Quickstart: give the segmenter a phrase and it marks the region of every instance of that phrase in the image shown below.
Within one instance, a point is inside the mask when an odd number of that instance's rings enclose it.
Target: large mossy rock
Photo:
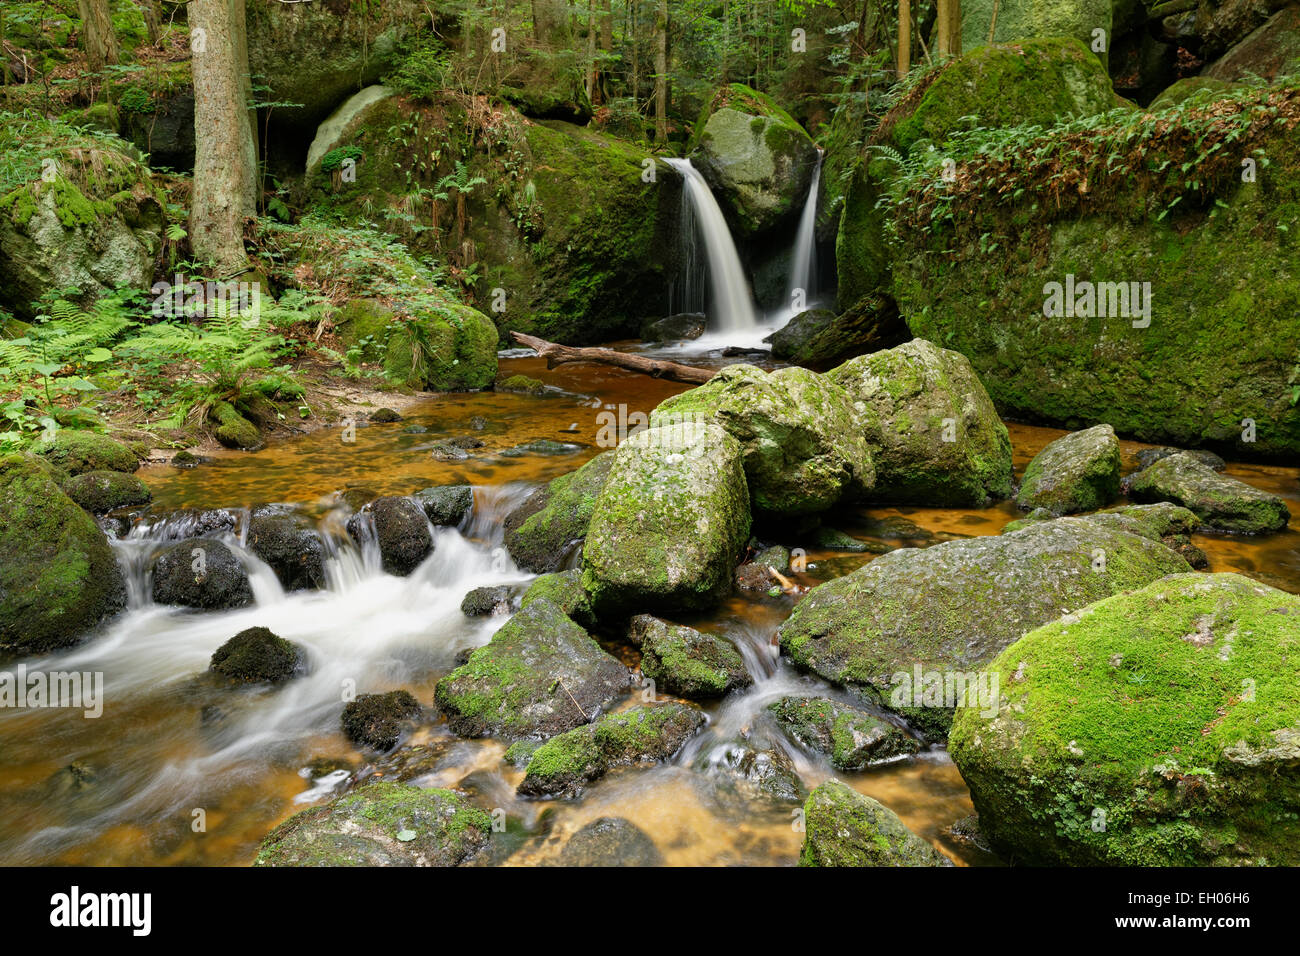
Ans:
[[[1168,574],[1190,571],[1186,561],[1160,542],[1091,518],[1063,518],[1035,523],[1008,534],[951,541],[923,549],[900,549],[881,556],[856,571],[813,588],[778,630],[781,648],[798,666],[855,689],[908,719],[929,737],[941,739],[950,722],[955,698],[929,699],[915,676],[918,667],[926,683],[932,675],[975,674],[1011,643],[1038,626],[1102,598],[1139,587]]]
[[[1289,509],[1281,497],[1261,491],[1236,479],[1215,471],[1189,453],[1183,452],[1159,459],[1129,479],[1129,493],[1136,501],[1167,501],[1184,507],[1197,515],[1208,528],[1243,533],[1267,533],[1285,529],[1290,519]]]
[[[147,504],[151,499],[151,493],[147,485],[135,475],[118,471],[101,470],[81,473],[63,483],[62,489],[73,501],[93,514],[102,514],[119,507]]]
[[[1044,508],[1056,515],[1061,515],[1093,510],[1106,506],[1118,496],[1120,488],[1121,455],[1119,443],[1110,425],[1100,425],[1053,440],[1028,463],[1016,501],[1025,510]]]
[[[595,506],[583,550],[583,587],[590,593],[597,614],[631,612],[652,608],[662,612],[711,606],[728,589],[736,563],[748,539],[751,521],[741,445],[720,426],[710,422],[686,422],[642,430],[624,441],[614,453],[614,462]]]
[[[518,566],[526,571],[541,573],[556,571],[564,566],[586,534],[597,501],[614,461],[612,452],[598,455],[573,472],[554,479],[531,496],[505,518],[503,543]]]
[[[280,683],[302,671],[305,665],[305,652],[301,647],[278,636],[268,629],[260,626],[245,629],[220,646],[212,655],[209,666],[210,671],[237,683]]]
[[[1216,61],[1205,69],[1203,76],[1209,79],[1229,82],[1247,80],[1253,75],[1270,81],[1281,75],[1293,74],[1300,70],[1300,5],[1290,5],[1280,10]]]
[[[818,787],[809,795],[804,807],[805,837],[799,860],[800,866],[845,867],[885,867],[950,866],[950,862],[930,844],[910,831],[895,813],[876,800],[860,793],[840,781],[832,779]]]
[[[973,712],[959,713],[949,742],[952,755],[969,786],[983,833],[1009,858],[1030,865],[1300,865],[1300,794],[1295,777],[1300,751],[1300,598],[1233,574],[1181,574],[1089,606],[1035,630],[1006,649],[990,666],[1000,675],[1001,701],[992,720]]]
[[[32,450],[55,467],[73,476],[89,472],[112,471],[127,473],[135,472],[140,464],[134,453],[125,446],[105,436],[87,431],[61,430],[50,439],[38,443]]]
[[[596,713],[629,685],[629,672],[551,602],[541,597],[529,603],[495,634],[488,644],[472,652],[467,663],[438,681],[434,700],[446,715],[452,731],[465,737],[497,736],[512,740],[528,737],[549,737],[589,722]]]
[[[850,396],[831,380],[805,369],[791,367],[768,373],[748,364],[726,367],[705,384],[664,401],[650,415],[651,424],[713,419],[741,444],[751,503],[757,513],[775,517],[792,517],[826,511],[847,496],[861,497],[870,493],[876,481],[871,455],[857,420]]]
[[[1030,0],[1000,0],[996,4],[991,0],[967,0],[962,6],[962,50],[968,53],[988,43],[992,27],[994,44],[1006,44],[1046,37],[1068,37],[1090,46],[1095,39],[1094,30],[1104,30],[1108,50],[1112,39],[1112,0],[1057,0],[1047,3]],[[1103,66],[1107,61],[1104,53],[1099,55]]]
[[[326,583],[325,563],[327,555],[325,543],[318,531],[291,513],[274,508],[262,508],[254,511],[250,517],[246,537],[246,545],[255,555],[270,566],[285,591],[323,588]]]
[[[965,356],[917,338],[896,348],[858,357],[825,374],[845,391],[854,405],[858,427],[871,450],[876,473],[875,499],[930,505],[980,505],[1011,495],[1012,461],[1009,435],[978,377]]]
[[[654,681],[657,689],[666,693],[690,699],[704,699],[721,697],[733,690],[750,686],[753,682],[740,652],[727,640],[685,626],[672,624],[649,615],[638,615],[630,621],[630,638],[641,650],[640,668],[643,676]]]
[[[261,844],[255,866],[455,866],[472,860],[491,840],[492,821],[487,813],[471,805],[461,794],[445,789],[424,789],[391,782],[378,782],[361,787],[331,803],[301,811],[272,830]]]
[[[125,582],[108,541],[91,516],[59,490],[54,469],[31,456],[11,455],[0,458],[0,655],[41,653],[71,644],[106,617],[124,608],[126,601]]]
[[[734,232],[745,239],[762,233],[795,216],[805,200],[818,159],[816,147],[804,129],[769,97],[739,83],[720,87],[698,121],[690,145],[693,163],[710,185]]]

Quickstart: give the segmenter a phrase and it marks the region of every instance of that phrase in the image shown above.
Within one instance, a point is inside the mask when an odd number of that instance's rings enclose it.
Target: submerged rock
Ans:
[[[341,719],[344,734],[354,742],[383,751],[391,750],[398,742],[405,722],[417,717],[421,711],[419,704],[415,697],[407,691],[398,690],[382,694],[363,694],[345,705]]]
[[[873,764],[916,753],[922,748],[921,743],[901,729],[859,708],[825,698],[784,697],[768,705],[767,709],[790,736],[809,749],[829,756],[832,766],[843,771],[860,771]]]
[[[750,686],[754,681],[746,669],[743,657],[730,642],[688,627],[672,624],[648,615],[639,615],[631,619],[629,639],[641,649],[641,671],[644,676],[654,681],[658,689],[673,695],[696,700],[723,696],[733,690]]]
[[[163,548],[154,559],[151,568],[152,598],[155,603],[209,610],[229,609],[247,606],[253,603],[253,595],[247,572],[238,558],[224,543],[208,538],[191,538]]]
[[[665,861],[651,838],[628,820],[621,817],[601,817],[587,824],[567,841],[560,854],[558,865],[570,867],[659,867],[665,865]]]
[[[372,423],[393,423],[402,421],[403,417],[397,412],[391,408],[383,407],[376,410],[370,414],[369,419]]]
[[[1300,748],[1295,688],[1300,682],[1300,598],[1233,574],[1187,574],[1173,576],[1087,606],[1033,631],[1006,649],[990,666],[1001,677],[1001,696],[993,718],[967,711],[958,714],[950,741],[952,756],[970,788],[983,833],[1006,855],[1029,865],[1297,865],[1300,861],[1300,804],[1293,778]]]
[[[1025,472],[1021,488],[1016,499],[1019,506],[1026,510],[1044,508],[1057,515],[1096,510],[1110,503],[1120,492],[1121,448],[1111,425],[1099,425],[1092,428],[1072,433],[1051,442],[1031,460]]]
[[[984,505],[992,500],[1009,497],[1012,485],[1012,459],[1009,435],[969,361],[958,352],[942,349],[920,338],[900,346],[850,360],[825,375],[843,388],[854,404],[858,429],[866,436],[876,471],[875,499],[939,506]]]
[[[930,844],[910,831],[893,812],[877,801],[836,780],[830,780],[814,790],[804,805],[805,838],[799,861],[800,866],[855,867],[884,867],[952,866],[951,862]]]
[[[372,501],[347,521],[347,529],[354,539],[363,544],[366,535],[368,519],[378,546],[384,571],[397,576],[409,576],[433,551],[434,545],[424,510],[413,499],[405,497],[385,496]]]
[[[323,588],[326,583],[325,563],[326,549],[320,534],[292,514],[276,509],[257,509],[250,518],[246,540],[248,548],[259,558],[270,566],[285,591]]]
[[[240,683],[279,683],[302,671],[305,663],[305,654],[301,647],[276,635],[265,627],[251,627],[240,632],[219,647],[211,657],[209,668],[212,672]]]
[[[33,452],[67,474],[74,476],[89,472],[110,471],[132,473],[138,469],[139,461],[134,453],[124,445],[97,433],[86,431],[60,430],[53,438],[39,443],[33,448]]]
[[[506,517],[504,524],[504,543],[512,558],[521,569],[537,573],[559,570],[577,545],[586,535],[595,504],[614,461],[614,454],[599,454],[575,471],[552,480]]]
[[[499,736],[511,740],[531,736],[551,736],[589,722],[597,712],[630,684],[627,668],[602,650],[586,632],[549,601],[540,597],[521,610],[494,635],[488,644],[472,652],[467,663],[441,679],[436,686],[435,702],[447,716],[451,731],[465,737]]]
[[[102,514],[120,507],[145,504],[151,500],[152,496],[148,486],[135,475],[117,471],[90,471],[73,476],[61,486],[64,493],[84,509],[94,514]]]
[[[455,866],[469,861],[489,844],[493,824],[487,813],[470,805],[462,795],[446,789],[422,789],[397,783],[378,782],[364,786],[328,804],[303,810],[275,828],[261,844],[255,866]]]
[[[612,455],[613,465],[595,506],[583,552],[583,584],[599,614],[652,607],[668,611],[711,605],[730,585],[733,569],[748,539],[750,528],[749,497],[739,444],[717,424],[691,422],[646,429],[625,440]]]
[[[1216,472],[1186,452],[1160,459],[1132,477],[1129,483],[1129,496],[1138,501],[1169,501],[1185,507],[1197,515],[1208,528],[1245,533],[1264,533],[1283,530],[1289,522],[1290,513],[1283,499],[1254,488],[1234,478]]]
[[[746,741],[732,740],[714,747],[696,759],[695,767],[705,778],[710,799],[731,813],[750,813],[756,805],[769,807],[802,802],[806,791],[790,758],[777,747],[766,748]]]

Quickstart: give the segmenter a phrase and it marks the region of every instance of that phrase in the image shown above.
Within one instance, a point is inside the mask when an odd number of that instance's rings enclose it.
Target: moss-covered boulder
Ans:
[[[1168,87],[1152,100],[1148,108],[1154,112],[1177,106],[1194,97],[1207,100],[1217,99],[1236,88],[1235,84],[1205,76],[1195,76],[1180,79]]]
[[[956,720],[950,742],[953,758],[970,788],[983,833],[1008,857],[1032,865],[1297,865],[1300,861],[1300,798],[1293,780],[1300,748],[1300,598],[1233,574],[1182,574],[1093,604],[1037,629],[1006,649],[990,666],[1000,675],[1002,692],[994,718],[963,711]]]
[[[921,749],[921,742],[900,728],[860,708],[826,698],[791,697],[782,698],[769,704],[767,709],[788,734],[808,749],[828,756],[833,767],[845,771],[860,771],[873,764],[884,762],[916,753]]]
[[[952,864],[930,844],[910,831],[896,814],[874,799],[858,792],[838,780],[831,780],[814,789],[804,806],[805,837],[799,860],[799,866],[848,867],[893,867],[944,866]]]
[[[1027,467],[1016,500],[1020,508],[1028,510],[1044,508],[1057,515],[1061,515],[1094,510],[1105,506],[1118,496],[1120,489],[1121,456],[1119,443],[1110,425],[1100,425],[1070,434],[1051,442],[1031,460]]]
[[[790,517],[823,512],[847,496],[861,497],[871,492],[876,478],[870,453],[859,428],[849,396],[842,389],[816,373],[800,368],[786,368],[771,373],[744,364],[726,367],[705,384],[664,401],[650,415],[650,425],[713,419],[741,444],[751,504],[757,513],[777,517]]]
[[[448,485],[427,488],[415,493],[412,497],[421,507],[430,523],[436,526],[459,526],[467,515],[471,513],[474,505],[473,488],[468,485]]]
[[[596,503],[614,462],[614,454],[606,453],[597,456],[573,472],[554,479],[511,512],[504,521],[504,545],[519,568],[536,573],[552,572],[564,566],[586,535]]]
[[[1261,491],[1232,477],[1216,472],[1187,452],[1160,459],[1129,479],[1129,495],[1137,501],[1168,501],[1184,507],[1196,514],[1208,528],[1244,533],[1267,533],[1285,529],[1290,519],[1289,509],[1281,497]]]
[[[347,528],[350,535],[362,546],[373,543],[379,552],[383,569],[390,574],[403,577],[410,574],[434,551],[434,543],[424,511],[414,499],[408,497],[384,496],[369,503],[347,521]]]
[[[663,761],[676,753],[706,722],[704,714],[696,708],[673,701],[658,704],[637,706],[618,713],[604,715],[597,720],[550,739],[533,753],[517,792],[530,797],[576,795],[587,785],[618,766]]]
[[[263,841],[254,864],[258,866],[455,866],[472,860],[490,843],[493,822],[487,813],[471,805],[461,794],[445,789],[426,789],[389,782],[377,782],[360,788],[331,803],[302,811],[278,826]]]
[[[473,652],[466,663],[438,681],[434,700],[447,717],[451,731],[466,737],[498,736],[511,740],[526,737],[549,737],[589,722],[597,712],[630,685],[628,669],[608,654],[555,605],[541,598],[532,601],[496,632],[489,643]]]
[[[740,653],[730,642],[692,628],[669,623],[649,615],[638,615],[630,621],[629,639],[641,649],[641,671],[643,676],[654,681],[658,690],[689,699],[703,699],[721,697],[735,689],[751,686],[753,680]]]
[[[1258,76],[1271,81],[1277,77],[1296,73],[1300,66],[1300,7],[1292,4],[1280,10],[1216,61],[1206,68],[1203,75],[1209,79],[1229,82],[1247,80],[1252,76]]]
[[[1064,518],[1036,523],[1009,534],[951,541],[923,549],[902,549],[880,556],[856,571],[813,588],[778,630],[781,648],[797,665],[857,691],[901,715],[933,740],[944,737],[955,706],[984,708],[989,687],[976,687],[982,667],[1031,629],[1106,596],[1142,586],[1164,575],[1191,570],[1183,559],[1159,542],[1086,518]],[[966,693],[955,690],[958,673],[968,678]]]
[[[1135,454],[1139,470],[1144,469],[1160,459],[1185,452],[1214,471],[1221,472],[1225,470],[1226,464],[1223,458],[1213,452],[1203,449],[1181,449],[1168,446],[1155,447],[1139,449]]]
[[[147,504],[152,496],[147,485],[136,475],[118,471],[101,471],[82,472],[62,484],[62,491],[79,505],[94,514],[102,514],[120,507]]]
[[[838,314],[828,309],[811,310],[794,316],[788,324],[768,337],[772,347],[772,356],[805,368],[823,371],[859,355],[894,347],[908,340],[911,336],[892,301],[886,297],[863,295]],[[841,288],[846,287],[845,275],[840,275]],[[874,288],[875,282],[865,282],[863,287]]]
[[[1057,0],[1047,3],[1030,0],[1007,0],[995,4],[992,0],[966,0],[962,6],[962,50],[970,52],[989,42],[991,28],[993,43],[1011,45],[1018,41],[1029,41],[1033,38],[1054,37],[1069,37],[1089,46],[1094,42],[1096,29],[1104,30],[1108,50],[1112,41],[1112,0]],[[1103,52],[1099,58],[1104,66],[1108,60]]]
[[[237,683],[279,683],[303,671],[305,664],[305,652],[301,647],[276,635],[267,628],[259,626],[245,629],[220,646],[212,655],[209,666],[210,671]]]
[[[253,511],[249,519],[246,536],[246,546],[260,559],[268,564],[285,590],[292,591],[323,588],[326,583],[325,565],[327,554],[325,543],[318,531],[293,513],[273,507],[263,507]]]
[[[891,349],[852,359],[825,376],[845,390],[854,404],[858,426],[871,449],[876,472],[875,499],[931,505],[980,505],[1011,495],[1012,463],[1009,435],[971,364],[963,355],[918,339]]]
[[[251,451],[260,449],[265,443],[258,428],[230,402],[221,401],[214,405],[208,416],[215,427],[213,433],[217,441],[226,448]]]
[[[138,469],[139,462],[135,454],[127,447],[103,435],[87,431],[61,430],[50,439],[42,441],[33,447],[33,452],[43,458],[56,468],[74,476],[89,472],[112,471],[131,473]]]
[[[521,609],[536,600],[547,600],[582,627],[587,628],[594,626],[595,618],[588,593],[583,589],[581,569],[574,568],[561,572],[544,574],[535,579],[522,596],[520,604]]]
[[[806,197],[818,159],[817,149],[805,130],[769,97],[737,82],[719,88],[697,123],[690,145],[693,162],[710,185],[735,233],[748,238],[767,231],[796,215]]]
[[[252,604],[254,599],[247,572],[239,558],[222,542],[208,538],[191,538],[168,546],[159,551],[153,559],[150,570],[152,600],[156,603],[205,610],[214,610],[244,607]]]
[[[365,360],[379,363],[389,379],[416,389],[440,391],[474,390],[488,387],[497,376],[497,333],[493,322],[477,310],[455,300],[450,294],[426,289],[420,306],[407,312],[373,299],[354,298],[341,309],[335,321],[344,345]]]
[[[354,742],[383,751],[391,750],[397,745],[404,729],[409,729],[409,722],[420,715],[421,709],[415,697],[404,689],[381,694],[363,694],[346,704],[341,715],[341,722],[345,735]]]
[[[127,601],[125,583],[108,541],[90,516],[59,489],[52,466],[29,455],[0,456],[0,654],[37,654],[73,643],[107,616],[121,610]]]
[[[614,451],[612,466],[595,506],[583,550],[583,583],[599,615],[652,608],[668,612],[711,605],[729,588],[733,570],[749,537],[751,518],[741,445],[720,426],[710,422],[686,422],[642,430],[627,439]]]

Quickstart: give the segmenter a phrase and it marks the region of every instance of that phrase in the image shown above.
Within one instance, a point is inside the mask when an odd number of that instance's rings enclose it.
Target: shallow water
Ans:
[[[105,714],[96,720],[68,710],[0,711],[0,863],[245,865],[270,827],[317,799],[323,799],[370,760],[341,737],[338,722],[345,691],[370,692],[405,687],[429,706],[435,684],[463,652],[486,642],[505,617],[467,620],[458,609],[465,591],[487,584],[527,582],[499,548],[499,518],[535,483],[569,471],[601,450],[601,413],[647,411],[684,386],[597,366],[569,366],[549,371],[538,358],[505,359],[502,374],[529,374],[556,388],[550,398],[490,393],[427,397],[399,423],[359,427],[350,445],[333,428],[188,470],[159,466],[141,469],[156,496],[154,514],[183,506],[242,508],[264,502],[297,502],[334,536],[327,590],[285,595],[270,570],[241,549],[238,534],[226,538],[250,567],[257,604],[246,610],[201,614],[151,605],[143,569],[160,533],[147,518],[116,549],[132,572],[132,609],[86,643],[43,661],[27,660],[28,669],[102,671],[106,685]],[[754,688],[706,708],[710,725],[672,761],[654,768],[617,770],[575,801],[519,801],[513,793],[522,773],[503,764],[500,742],[457,740],[431,715],[408,743],[425,744],[436,756],[418,783],[465,788],[481,806],[506,810],[511,866],[553,860],[569,835],[599,816],[624,816],[652,836],[668,864],[792,864],[802,842],[789,806],[739,802],[707,772],[728,744],[741,740],[785,750],[809,790],[832,774],[829,765],[781,740],[762,713],[765,704],[787,693],[836,694],[822,682],[795,672],[775,653],[771,638],[791,606],[789,598],[734,598],[693,624],[733,639],[756,679]],[[349,509],[335,493],[351,485],[399,495],[451,481],[476,485],[476,518],[464,529],[436,529],[436,552],[408,579],[381,573],[376,555],[353,547],[341,530]],[[839,777],[895,809],[907,824],[961,864],[997,863],[948,835],[948,827],[972,811],[963,782],[943,750],[935,748],[914,759]],[[310,673],[274,691],[223,691],[198,680],[214,650],[236,632],[260,624],[308,648]],[[837,516],[838,528],[893,545],[923,545],[956,537],[996,533],[1020,512],[1006,503],[989,509],[864,508]],[[1197,535],[1215,570],[1236,570],[1300,594],[1300,530],[1295,519],[1287,532],[1262,539]],[[1229,473],[1286,498],[1300,516],[1300,485],[1294,468],[1233,464]],[[814,553],[802,583],[812,584],[860,566],[870,556]],[[427,446],[436,439],[472,434],[485,441],[465,462],[434,461]],[[1012,424],[1017,470],[1060,431]],[[565,455],[505,457],[501,452],[538,438],[577,445]],[[1124,442],[1127,468],[1141,445]]]

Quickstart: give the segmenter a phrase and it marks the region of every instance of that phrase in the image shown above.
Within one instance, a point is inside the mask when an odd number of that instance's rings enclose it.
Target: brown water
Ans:
[[[337,491],[350,487],[405,494],[436,483],[472,482],[483,517],[466,535],[441,531],[435,556],[407,580],[381,575],[358,554],[341,553],[329,591],[283,596],[268,574],[253,574],[258,603],[249,610],[198,615],[137,602],[124,619],[75,650],[28,666],[103,671],[108,689],[104,717],[86,720],[79,711],[43,710],[0,713],[0,863],[245,865],[270,827],[307,805],[301,798],[314,787],[304,769],[312,760],[331,760],[341,769],[364,772],[368,760],[338,733],[339,683],[352,680],[360,693],[407,687],[427,706],[436,682],[466,649],[485,643],[503,620],[466,621],[457,606],[469,587],[529,578],[492,564],[493,519],[518,498],[509,483],[542,481],[571,470],[599,451],[600,412],[646,411],[684,387],[608,368],[568,366],[550,372],[535,358],[504,359],[501,374],[527,373],[558,389],[551,398],[489,393],[427,397],[400,423],[359,427],[353,444],[331,429],[187,470],[156,466],[140,472],[156,494],[155,510],[296,501],[338,519]],[[507,865],[528,865],[554,858],[570,834],[600,816],[624,816],[652,836],[668,864],[789,865],[796,860],[802,838],[789,807],[738,802],[706,770],[720,747],[745,739],[758,746],[781,745],[762,713],[766,703],[788,693],[836,693],[792,669],[775,655],[771,637],[791,606],[789,598],[734,598],[695,624],[734,640],[757,678],[755,689],[707,708],[711,725],[674,761],[654,768],[617,770],[575,801],[518,801],[513,792],[522,774],[501,762],[501,743],[453,739],[431,716],[410,742],[428,745],[434,757],[415,779],[421,784],[465,788],[481,806],[504,809],[509,820]],[[948,835],[948,827],[973,811],[964,784],[943,749],[934,749],[916,759],[838,777],[897,811],[906,824],[962,865],[997,862]],[[212,651],[235,632],[258,623],[309,647],[313,673],[273,692],[218,693],[194,683]],[[841,529],[898,547],[996,532],[1021,513],[1006,503],[989,509],[863,508],[837,516]],[[1215,570],[1235,570],[1300,594],[1300,531],[1294,519],[1289,531],[1262,539],[1197,535]],[[1300,515],[1297,469],[1233,464],[1228,473],[1288,499],[1293,513]],[[871,556],[818,553],[802,583],[810,585],[856,568]],[[1061,431],[1011,424],[1017,470]],[[485,441],[469,460],[445,463],[429,457],[431,442],[465,434]],[[809,790],[832,774],[821,759],[791,751],[800,779]],[[500,453],[537,438],[577,445],[568,454],[507,456]],[[138,563],[148,556],[148,541],[123,544],[123,555]],[[1123,443],[1127,469],[1140,444]]]

